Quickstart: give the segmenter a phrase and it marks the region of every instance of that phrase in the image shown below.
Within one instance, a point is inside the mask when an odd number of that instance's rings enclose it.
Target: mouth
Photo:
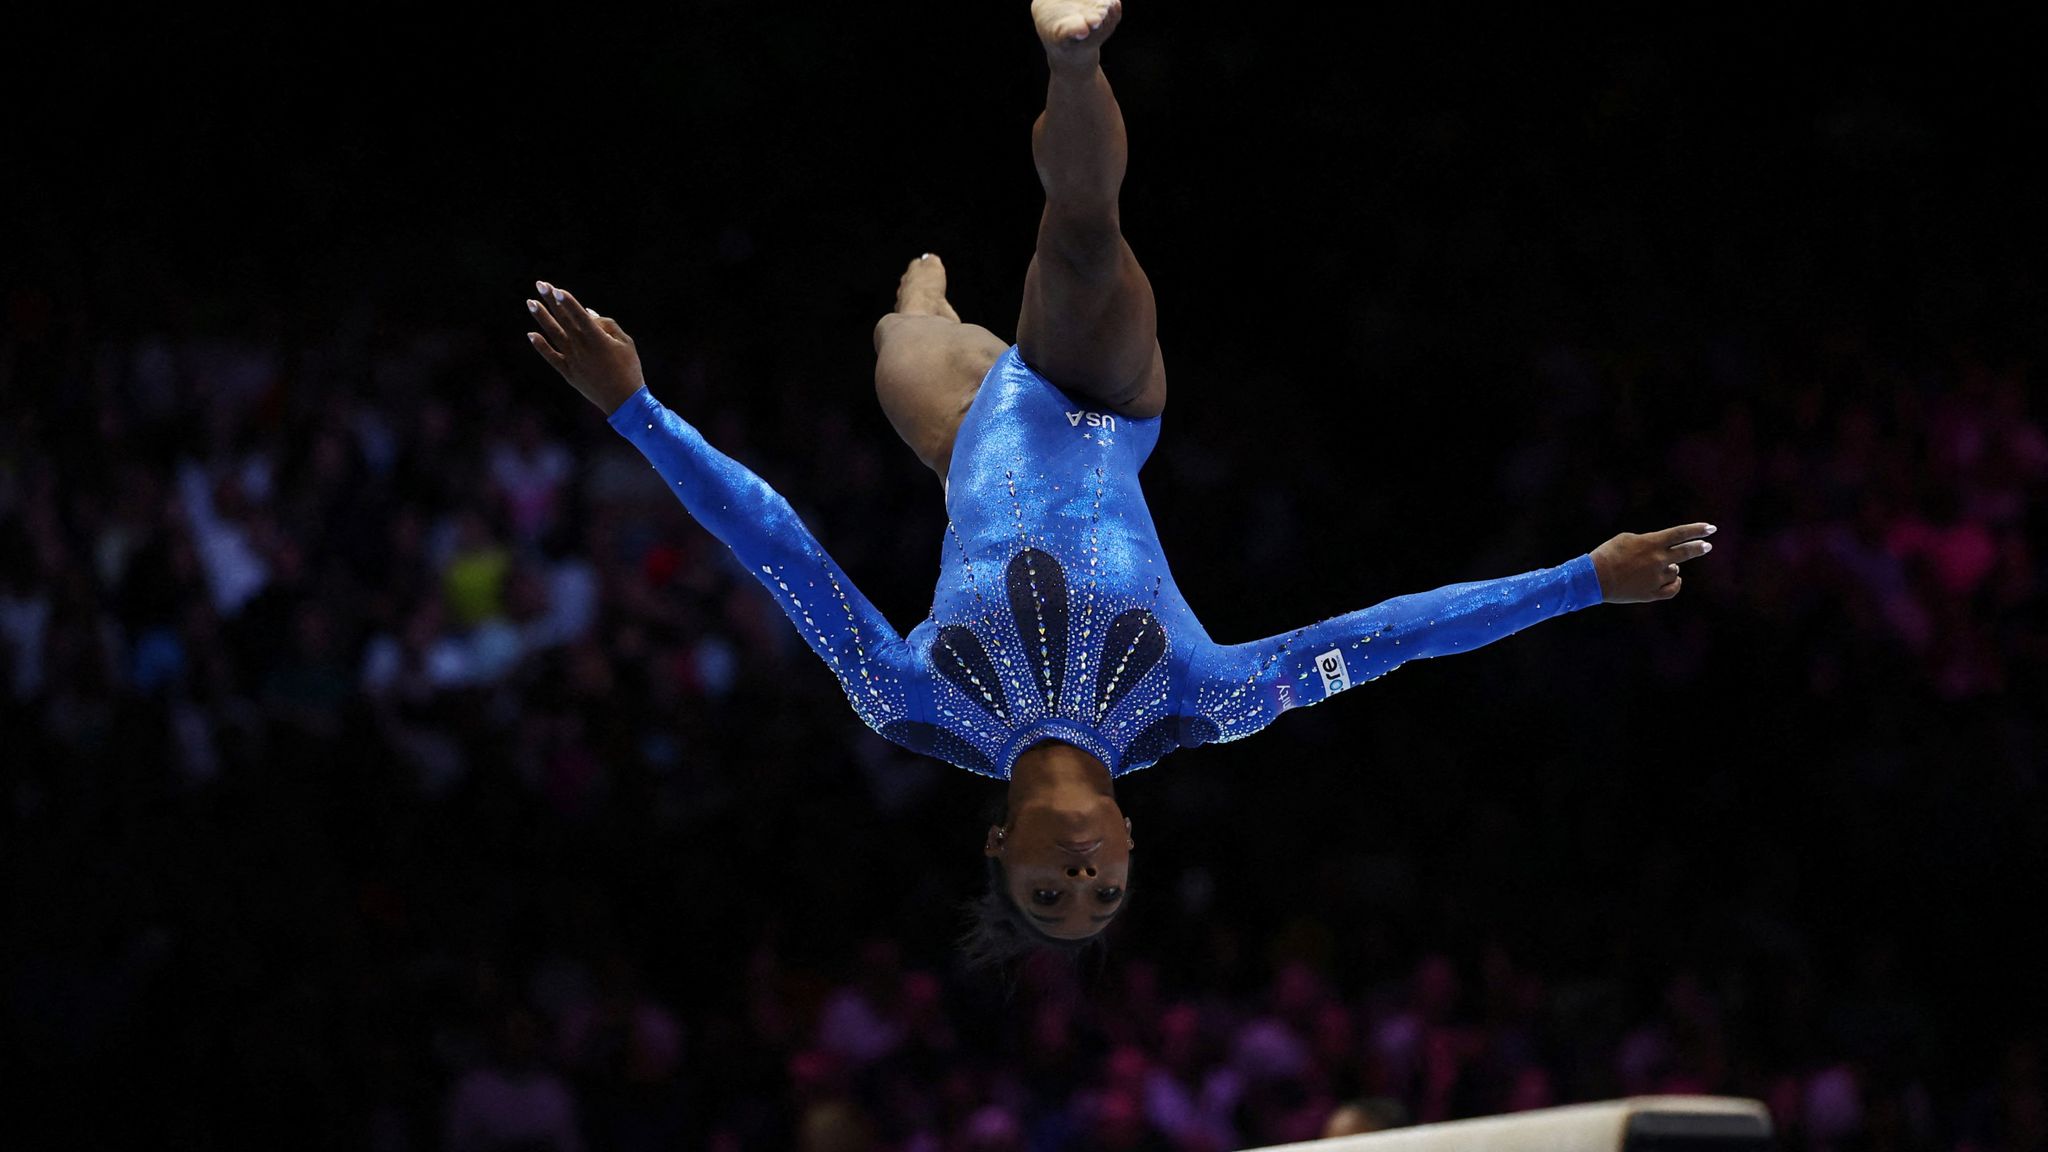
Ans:
[[[1064,851],[1079,855],[1085,856],[1097,850],[1103,842],[1100,838],[1087,841],[1076,841],[1062,840],[1056,842],[1058,847]]]

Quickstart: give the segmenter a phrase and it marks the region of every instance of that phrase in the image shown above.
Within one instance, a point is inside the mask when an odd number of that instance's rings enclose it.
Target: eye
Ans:
[[[1119,887],[1108,887],[1098,890],[1096,894],[1099,902],[1105,904],[1113,904],[1120,900],[1124,891]]]
[[[1038,889],[1032,892],[1033,903],[1042,906],[1049,906],[1054,904],[1058,901],[1060,893],[1054,890]]]

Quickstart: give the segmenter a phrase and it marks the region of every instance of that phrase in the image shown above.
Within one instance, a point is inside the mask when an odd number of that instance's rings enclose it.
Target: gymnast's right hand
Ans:
[[[539,297],[526,302],[539,330],[527,334],[535,350],[584,396],[608,417],[645,385],[633,339],[614,321],[582,306],[570,293],[544,282],[535,282]]]
[[[1606,542],[1590,553],[1605,603],[1637,603],[1670,599],[1683,588],[1679,565],[1707,554],[1713,547],[1703,538],[1717,531],[1713,524],[1693,523],[1646,534],[1621,533]]]

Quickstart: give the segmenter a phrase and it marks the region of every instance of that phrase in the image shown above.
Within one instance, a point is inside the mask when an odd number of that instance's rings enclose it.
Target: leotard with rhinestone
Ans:
[[[1291,708],[1313,704],[1413,660],[1472,650],[1551,617],[1599,603],[1602,595],[1589,553],[1552,568],[1399,597],[1263,640],[1227,645],[1212,641],[1175,586],[1140,488],[1138,472],[1158,440],[1160,419],[1132,419],[1071,398],[1029,367],[1013,346],[989,371],[956,435],[946,498],[949,519],[931,613],[905,636],[860,593],[780,494],[641,389],[609,421],[647,457],[675,495],[758,579],[839,682],[860,718],[884,738],[981,774],[1005,779],[1021,751],[1048,739],[1079,745],[1121,775],[1153,764],[1175,748],[1249,737]]]

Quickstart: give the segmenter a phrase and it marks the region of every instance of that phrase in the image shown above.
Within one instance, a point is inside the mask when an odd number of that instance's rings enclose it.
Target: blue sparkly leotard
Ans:
[[[1598,603],[1602,596],[1589,554],[1549,569],[1404,596],[1265,640],[1225,646],[1212,641],[1175,586],[1140,488],[1138,472],[1158,439],[1160,419],[1131,419],[1077,402],[1027,366],[1014,346],[988,372],[955,437],[946,502],[950,518],[931,614],[905,638],[858,591],[777,492],[717,449],[642,388],[609,421],[643,453],[694,516],[744,561],[839,680],[859,716],[887,739],[990,777],[1005,778],[1022,750],[1050,738],[1080,746],[1120,775],[1150,765],[1175,748],[1248,737],[1290,708],[1317,702],[1411,660],[1474,649],[1550,617]]]

